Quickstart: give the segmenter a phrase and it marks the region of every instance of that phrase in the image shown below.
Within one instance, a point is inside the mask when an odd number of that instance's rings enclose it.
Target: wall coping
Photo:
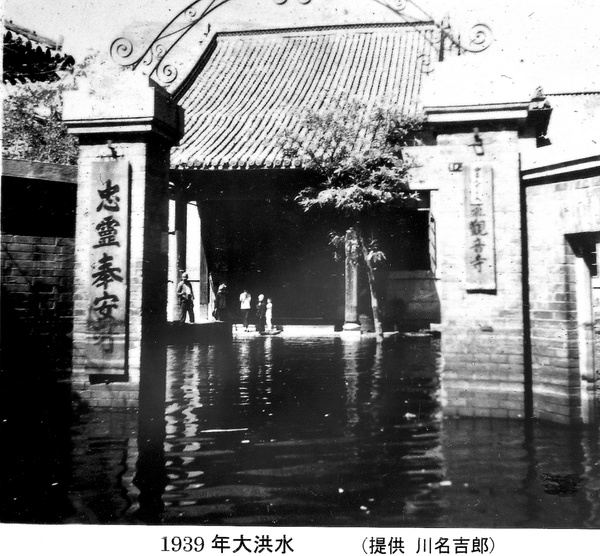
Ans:
[[[77,183],[77,165],[64,165],[25,160],[2,158],[2,176],[47,181],[61,183]]]
[[[521,173],[522,181],[525,186],[539,184],[540,182],[557,181],[568,179],[575,174],[585,175],[587,177],[600,176],[600,149],[596,145],[593,150],[589,149],[580,149],[577,154],[561,149],[554,149],[550,147],[544,147],[530,153],[522,153],[522,169]]]
[[[519,125],[525,123],[529,115],[530,100],[523,102],[518,102],[489,104],[467,105],[439,106],[424,106],[423,110],[427,118],[427,122],[437,128],[448,126],[455,126],[463,124],[469,124],[491,122],[496,123],[500,121],[512,121]]]

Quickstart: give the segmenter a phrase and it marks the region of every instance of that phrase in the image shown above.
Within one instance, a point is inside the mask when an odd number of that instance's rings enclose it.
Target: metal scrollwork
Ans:
[[[195,7],[189,7],[185,12],[186,17],[191,21],[195,21],[198,16],[198,13]]]
[[[135,69],[139,67],[144,73],[154,77],[161,83],[167,85],[176,80],[178,73],[176,68],[171,64],[165,63],[169,53],[182,38],[198,23],[229,0],[195,0],[179,12],[162,28],[149,45],[145,46],[135,45],[130,39],[123,37],[116,39],[110,47],[110,55],[118,64]]]
[[[159,81],[165,84],[169,84],[173,82],[177,79],[178,73],[177,68],[169,64],[161,64],[157,67],[156,74]]]
[[[470,31],[468,44],[464,44],[457,35],[454,34],[446,21],[439,22],[419,6],[415,0],[374,0],[399,15],[405,22],[412,22],[421,21],[430,22],[437,27],[441,38],[438,45],[428,37],[426,37],[433,47],[439,52],[443,51],[443,42],[447,40],[455,47],[458,52],[469,52],[476,53],[484,51],[492,44],[493,40],[492,31],[488,25],[481,23],[474,25]],[[404,13],[409,4],[415,9],[410,12],[419,12],[417,16]],[[430,62],[429,64],[423,66],[426,73],[428,73],[434,69]]]
[[[408,5],[408,0],[390,0],[389,4],[392,9],[399,12],[404,11]]]
[[[171,64],[164,63],[169,53],[182,38],[196,25],[211,13],[231,0],[195,0],[186,6],[165,25],[148,46],[139,48],[128,38],[120,37],[111,44],[110,55],[118,64],[136,69],[141,65],[145,73],[154,77],[160,82],[168,85],[177,79],[177,69]],[[447,39],[461,52],[480,52],[488,48],[493,40],[491,30],[487,25],[480,23],[471,28],[468,47],[461,43],[460,39],[455,37],[447,24],[437,22],[412,0],[374,0],[402,17],[405,21],[414,22],[420,19],[404,14],[409,4],[418,10],[425,19],[422,21],[432,21],[442,36],[440,43]],[[434,69],[430,59],[424,60],[422,68],[426,74]],[[276,4],[283,5],[288,0],[273,0]],[[302,4],[307,4],[312,0],[296,0]],[[437,49],[436,44],[427,36],[427,40]]]
[[[429,54],[421,54],[417,57],[422,60],[421,61],[421,72],[425,74],[428,74],[432,72],[434,68],[433,65],[431,57]]]
[[[161,43],[157,43],[152,47],[152,52],[156,59],[160,61],[166,54],[166,50],[165,46]]]
[[[486,50],[490,46],[493,41],[492,33],[490,27],[482,23],[480,23],[473,26],[469,33],[470,40],[469,44],[471,45],[470,52],[480,52]]]
[[[133,43],[129,39],[123,38],[118,38],[111,44],[110,49],[110,54],[113,60],[121,65],[125,66],[130,64],[134,49]]]
[[[144,57],[141,61],[142,66],[150,66],[153,64],[154,60],[154,55],[152,50],[150,50]]]

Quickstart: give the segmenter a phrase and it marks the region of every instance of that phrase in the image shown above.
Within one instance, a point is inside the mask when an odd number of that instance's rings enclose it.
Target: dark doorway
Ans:
[[[201,203],[201,216],[207,261],[213,280],[228,283],[229,307],[237,307],[237,299],[242,289],[248,289],[255,300],[260,293],[273,300],[275,319],[289,323],[303,319],[321,319],[329,324],[343,319],[343,264],[335,258],[334,249],[329,244],[330,224],[307,216],[293,200],[269,199],[265,200],[231,200],[205,201]]]
[[[189,192],[189,198],[198,202],[202,229],[203,245],[213,288],[224,282],[228,287],[228,307],[233,308],[232,317],[236,319],[240,293],[247,288],[252,295],[254,304],[259,293],[272,298],[275,324],[290,324],[318,320],[325,324],[344,323],[344,250],[336,252],[330,241],[332,231],[343,234],[352,223],[319,211],[305,212],[297,203],[296,196],[302,189],[318,183],[318,177],[299,170],[208,171],[204,170],[172,170],[171,178]],[[373,216],[372,232],[388,259],[387,271],[431,271],[431,232],[428,216],[429,196],[424,194],[421,200],[413,207],[384,212]],[[369,313],[370,307],[367,284],[363,312]]]

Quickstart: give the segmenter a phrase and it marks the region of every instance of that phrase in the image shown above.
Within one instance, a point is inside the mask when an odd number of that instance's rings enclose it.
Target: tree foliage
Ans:
[[[417,198],[416,193],[409,191],[410,170],[414,164],[403,155],[403,148],[412,140],[422,125],[421,119],[414,116],[404,116],[393,108],[380,105],[369,108],[359,101],[351,101],[344,105],[337,104],[326,110],[309,112],[301,118],[301,133],[287,132],[283,141],[285,156],[302,160],[304,167],[317,173],[322,178],[318,186],[305,189],[299,194],[297,200],[306,210],[316,207],[331,209],[342,214],[347,218],[359,222],[373,218],[374,212],[385,211],[402,206]]]
[[[344,104],[339,103],[326,110],[308,112],[300,117],[300,132],[287,131],[282,139],[285,156],[302,163],[305,168],[317,173],[320,178],[317,185],[303,189],[295,199],[307,211],[319,209],[342,217],[345,226],[352,229],[352,233],[340,230],[332,231],[331,242],[338,247],[344,246],[346,254],[356,263],[366,267],[371,293],[371,302],[377,335],[382,336],[382,319],[376,282],[377,270],[385,266],[386,256],[379,248],[376,231],[377,218],[384,213],[413,205],[419,194],[409,189],[410,172],[414,164],[403,152],[404,147],[416,141],[415,137],[423,123],[420,117],[404,115],[392,107],[380,105],[370,107],[358,101],[351,101]]]
[[[24,159],[55,164],[76,164],[78,148],[77,138],[67,133],[66,126],[62,123],[63,97],[65,91],[76,89],[82,78],[92,79],[107,72],[120,71],[120,68],[113,69],[114,63],[96,53],[91,53],[80,63],[63,71],[59,81],[5,85],[3,104],[3,132],[2,151],[3,157],[14,159]]]
[[[3,131],[3,156],[12,159],[22,159],[61,164],[75,164],[77,157],[77,141],[75,137],[68,135],[61,118],[62,110],[62,89],[60,81],[51,83],[30,83],[14,86],[4,98],[3,108],[4,112]]]

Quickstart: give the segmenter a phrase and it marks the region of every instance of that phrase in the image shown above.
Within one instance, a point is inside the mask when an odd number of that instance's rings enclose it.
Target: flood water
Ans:
[[[140,523],[241,525],[435,527],[527,527],[600,528],[600,454],[598,429],[487,419],[446,419],[439,404],[440,364],[438,340],[426,338],[388,338],[380,344],[371,339],[351,340],[340,338],[285,338],[280,336],[236,338],[229,344],[168,346],[165,412],[145,416],[154,426],[138,428],[137,414],[92,412],[69,424],[59,418],[34,426],[31,446],[18,436],[27,457],[8,471],[1,516],[3,521],[62,523]],[[40,444],[40,434],[51,439]]]

